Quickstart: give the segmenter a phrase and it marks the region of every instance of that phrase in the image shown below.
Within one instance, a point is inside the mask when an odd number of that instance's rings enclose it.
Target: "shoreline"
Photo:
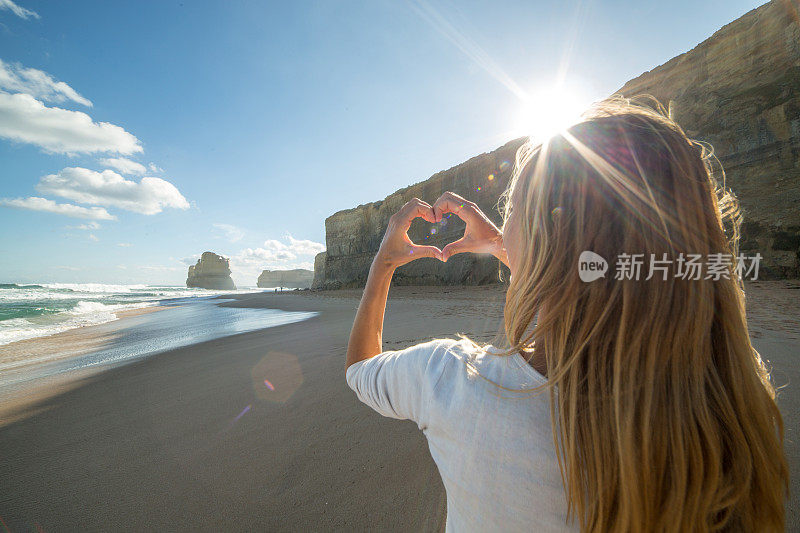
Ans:
[[[50,335],[17,341],[0,346],[0,371],[5,372],[24,372],[32,367],[68,360],[93,351],[102,345],[112,324],[119,328],[124,327],[126,319],[161,311],[174,306],[157,305],[120,311],[116,313],[117,319],[104,323],[74,328]],[[0,388],[0,426],[15,421],[21,412],[78,386],[80,381],[107,369],[101,365],[41,377]],[[55,347],[64,351],[56,356],[51,356]]]
[[[45,529],[232,529],[291,530],[324,529],[440,530],[444,525],[445,494],[423,436],[415,424],[383,418],[359,402],[344,381],[344,355],[361,288],[338,291],[297,291],[232,295],[218,306],[318,312],[306,320],[240,333],[170,350],[62,383],[38,387],[52,389],[46,398],[16,404],[15,418],[0,422],[0,474],[7,488],[0,515],[13,531],[36,521]],[[503,286],[475,287],[392,287],[385,316],[384,349],[398,349],[436,337],[453,337],[459,331],[480,342],[491,342],[502,316]],[[798,354],[800,303],[795,282],[761,282],[748,288],[748,315],[754,345],[773,367],[777,385],[789,383],[778,395],[786,429],[786,452],[792,475],[792,498],[787,507],[787,531],[799,526],[800,467],[797,430],[800,406]]]
[[[49,283],[24,285],[11,283],[2,285],[0,298],[13,309],[19,305],[19,312],[13,312],[0,322],[0,355],[4,346],[21,341],[48,337],[76,329],[105,324],[127,316],[135,316],[147,312],[146,307],[168,307],[185,303],[193,300],[212,299],[222,295],[244,294],[261,292],[263,289],[246,288],[229,291],[184,288],[171,286],[117,285],[89,283],[79,284],[67,284]],[[44,307],[48,312],[41,314],[24,312],[29,306],[39,311]]]
[[[0,346],[0,370],[14,370],[47,362],[54,362],[89,353],[98,349],[113,330],[126,326],[125,320],[175,307],[174,305],[154,305],[145,307],[123,310],[115,312],[117,318],[103,323],[77,327],[49,335],[11,342]],[[56,356],[51,356],[57,348],[61,353]]]

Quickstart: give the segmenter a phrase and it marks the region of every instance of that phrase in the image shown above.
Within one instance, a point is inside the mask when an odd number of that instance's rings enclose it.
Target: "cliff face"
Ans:
[[[480,155],[450,169],[436,174],[425,181],[397,191],[383,200],[333,214],[325,220],[327,249],[323,257],[317,256],[315,263],[316,277],[315,288],[335,288],[364,285],[372,259],[378,249],[390,216],[414,196],[432,204],[445,191],[452,191],[477,203],[496,223],[500,223],[500,215],[496,207],[498,198],[508,183],[517,149],[523,142],[519,138],[492,152]],[[499,262],[491,256],[480,257],[473,254],[463,254],[452,257],[446,264],[431,258],[423,258],[397,269],[394,280],[398,284],[473,284],[490,283],[498,280]],[[414,221],[408,233],[413,242],[441,247],[463,235],[464,223],[453,214],[444,225],[432,225],[420,219]]]
[[[800,277],[800,166],[800,33],[793,0],[773,0],[726,26],[692,50],[626,83],[618,92],[630,96],[649,92],[666,105],[671,102],[674,116],[691,137],[711,142],[727,174],[726,184],[734,190],[744,210],[741,253],[762,253],[760,277]],[[407,201],[415,196],[432,203],[441,193],[449,189],[477,203],[496,223],[500,220],[495,205],[507,183],[520,140],[514,140],[492,153],[484,154],[376,202],[335,213],[326,220],[327,254],[315,262],[315,287],[328,288],[363,285],[371,261],[380,244],[389,217]],[[497,280],[497,260],[466,254],[452,257],[445,266],[434,259],[419,259],[397,270],[395,284],[480,284]],[[431,225],[417,219],[408,234],[414,242],[443,246],[462,235],[464,224],[454,216],[434,235],[430,234]]]
[[[692,50],[626,83],[619,91],[624,97],[649,92],[666,105],[670,103],[674,117],[690,137],[710,142],[725,171],[727,185],[736,193],[744,212],[741,251],[748,254],[762,253],[761,274],[770,277],[800,277],[800,114],[800,30],[793,1],[773,0],[729,24]]]
[[[323,288],[325,280],[325,264],[327,252],[320,252],[315,256],[314,267],[314,273],[311,288],[316,289]]]
[[[229,267],[229,260],[212,252],[207,251],[203,253],[201,257],[195,265],[189,266],[186,286],[220,290],[232,290],[236,289],[235,285],[231,277],[231,271]]]
[[[314,271],[303,269],[294,269],[292,270],[278,270],[272,271],[268,270],[264,270],[259,277],[257,281],[257,286],[261,288],[275,288],[279,287],[290,288],[310,288],[314,275]]]

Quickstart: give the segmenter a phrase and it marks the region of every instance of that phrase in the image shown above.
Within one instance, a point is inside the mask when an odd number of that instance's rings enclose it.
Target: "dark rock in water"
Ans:
[[[257,286],[261,288],[275,288],[279,287],[288,288],[310,288],[314,275],[313,271],[305,269],[293,269],[291,270],[264,270],[259,277],[257,281]]]
[[[800,28],[791,7],[797,3],[773,0],[727,25],[692,50],[626,83],[618,92],[628,97],[648,92],[673,109],[674,116],[691,137],[711,142],[726,172],[726,183],[738,197],[744,212],[740,252],[752,255],[759,252],[762,256],[759,278],[800,278],[800,162]],[[363,285],[391,215],[414,196],[431,203],[444,191],[451,190],[478,204],[496,224],[501,220],[496,204],[509,179],[517,149],[523,142],[519,138],[492,152],[480,155],[415,185],[400,190],[382,200],[335,213],[325,220],[327,252],[316,257],[314,288],[333,288]],[[431,258],[417,260],[397,270],[393,281],[398,284],[478,284],[497,282],[499,263],[495,258],[465,254],[452,257],[445,265]],[[453,215],[444,226],[415,220],[408,234],[414,242],[442,247],[462,235],[464,223]]]
[[[207,251],[203,253],[201,257],[195,265],[189,266],[186,287],[194,287],[219,290],[232,290],[236,289],[235,285],[231,277],[231,271],[229,267],[229,259],[223,257],[212,252]]]

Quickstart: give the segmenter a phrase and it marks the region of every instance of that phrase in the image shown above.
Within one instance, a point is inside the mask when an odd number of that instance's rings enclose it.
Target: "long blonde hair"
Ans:
[[[788,471],[783,451],[783,424],[767,368],[750,342],[745,313],[744,283],[735,268],[741,219],[736,197],[716,180],[709,147],[689,139],[656,101],[654,107],[618,97],[594,105],[583,121],[541,145],[526,144],[521,148],[506,196],[505,221],[513,191],[520,200],[520,236],[526,242],[518,270],[510,280],[505,305],[505,330],[510,349],[504,354],[527,353],[546,363],[554,439],[570,512],[584,531],[781,531],[784,523],[784,501],[788,488]],[[646,280],[651,254],[674,265],[689,254],[729,254],[732,263],[718,279],[685,279],[660,272]],[[579,255],[588,249],[609,261],[609,273],[594,282],[582,282],[578,270]],[[640,279],[615,279],[614,260],[622,254],[645,254]]]

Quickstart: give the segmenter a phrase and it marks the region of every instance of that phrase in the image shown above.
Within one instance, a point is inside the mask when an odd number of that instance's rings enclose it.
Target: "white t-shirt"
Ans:
[[[546,378],[537,372],[519,355],[501,357],[474,347],[467,340],[437,339],[397,351],[386,351],[372,358],[352,364],[346,371],[346,380],[360,400],[385,417],[414,420],[427,438],[431,455],[437,466],[446,490],[447,502],[446,531],[578,531],[578,526],[566,524],[566,500],[553,443],[548,391],[544,389],[538,393],[506,391],[487,380],[514,390],[531,389],[546,383]]]

